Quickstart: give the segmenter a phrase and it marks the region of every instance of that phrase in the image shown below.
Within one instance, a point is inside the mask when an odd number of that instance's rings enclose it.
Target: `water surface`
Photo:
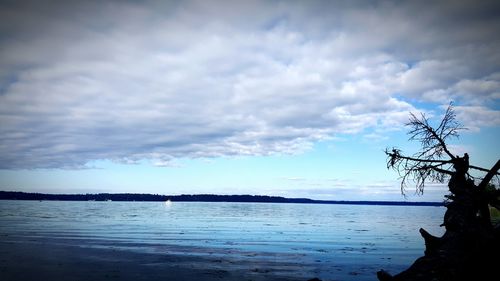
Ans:
[[[326,280],[376,280],[375,272],[383,268],[395,273],[407,268],[415,259],[423,254],[424,243],[417,230],[422,227],[438,237],[445,231],[440,227],[445,207],[303,204],[263,203],[230,203],[174,202],[167,204],[160,202],[75,202],[53,201],[0,201],[0,233],[2,240],[12,242],[30,239],[52,243],[62,243],[85,247],[110,248],[128,251],[161,254],[172,254],[213,257],[232,260],[231,266],[238,268],[254,267],[257,271],[264,267],[274,273],[293,276],[316,277]]]

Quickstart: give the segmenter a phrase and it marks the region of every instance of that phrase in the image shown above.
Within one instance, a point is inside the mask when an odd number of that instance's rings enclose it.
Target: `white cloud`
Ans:
[[[88,1],[74,5],[64,2],[37,7],[37,2],[1,6],[0,43],[0,168],[42,168],[81,167],[90,161],[104,159],[129,163],[151,158],[154,165],[169,166],[178,158],[203,158],[237,155],[265,155],[279,153],[298,153],[308,149],[315,141],[330,138],[338,133],[359,133],[368,128],[376,128],[376,134],[399,128],[406,120],[408,111],[417,110],[408,100],[443,102],[458,98],[474,106],[460,111],[460,118],[475,120],[473,126],[498,125],[494,118],[498,113],[487,104],[499,99],[498,56],[499,42],[494,40],[499,20],[480,17],[454,19],[453,11],[485,13],[485,9],[474,4],[457,7],[445,2],[433,9],[415,4],[394,2],[373,3],[371,7],[356,3],[312,2],[222,1],[216,5],[204,1],[127,3],[110,1],[103,5]],[[413,20],[407,15],[426,10],[426,20]],[[473,111],[485,117],[473,119],[465,116]],[[466,28],[459,35],[451,24]]]
[[[492,110],[484,106],[456,106],[455,109],[457,115],[457,119],[462,123],[464,127],[471,131],[479,131],[481,127],[488,126],[500,126],[500,111],[496,110]]]
[[[443,200],[443,196],[449,192],[446,184],[432,183],[427,183],[424,194],[417,194],[416,191],[409,187],[405,191],[405,195],[401,194],[400,186],[400,182],[396,181],[376,181],[371,184],[359,184],[351,183],[347,186],[340,184],[328,184],[316,185],[308,183],[296,188],[274,189],[269,189],[269,194],[278,194],[281,196],[307,198],[323,200],[371,200],[394,201],[430,201],[439,202]]]

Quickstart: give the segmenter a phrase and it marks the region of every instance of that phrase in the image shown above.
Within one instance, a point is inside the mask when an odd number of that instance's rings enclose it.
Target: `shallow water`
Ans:
[[[445,207],[410,206],[338,205],[263,203],[230,203],[174,202],[167,204],[160,202],[94,202],[34,201],[0,201],[0,234],[3,240],[11,240],[31,238],[98,248],[117,248],[129,251],[215,257],[234,260],[233,267],[265,264],[277,274],[288,274],[292,276],[317,277],[326,280],[376,280],[375,272],[383,268],[395,273],[407,268],[415,259],[423,254],[424,243],[417,230],[422,227],[438,237],[445,231],[440,227]],[[282,264],[290,264],[284,270]]]

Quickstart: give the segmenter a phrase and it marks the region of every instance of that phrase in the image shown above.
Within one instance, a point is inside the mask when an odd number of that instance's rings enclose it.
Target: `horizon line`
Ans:
[[[0,191],[0,200],[28,200],[51,201],[126,201],[160,202],[166,200],[181,202],[237,202],[262,203],[291,203],[332,204],[385,205],[420,205],[443,206],[445,202],[429,201],[399,201],[377,200],[327,200],[304,198],[292,198],[280,196],[270,195],[233,194],[229,195],[213,194],[192,194],[170,195],[143,193],[71,193],[61,194],[32,192],[14,191]]]

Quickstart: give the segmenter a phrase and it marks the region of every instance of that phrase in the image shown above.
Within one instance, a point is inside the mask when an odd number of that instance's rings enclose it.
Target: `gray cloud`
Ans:
[[[467,129],[474,131],[478,131],[481,127],[486,126],[500,126],[500,111],[490,109],[484,106],[456,106],[457,119],[461,120],[461,121]]]
[[[23,3],[3,2],[0,9],[0,168],[80,168],[94,160],[106,159],[127,163],[148,159],[160,166],[169,165],[174,159],[242,155],[266,155],[278,153],[297,153],[308,149],[313,142],[342,133],[359,133],[376,126],[378,133],[398,127],[406,120],[408,111],[415,110],[412,101],[444,103],[454,100],[460,102],[459,116],[474,121],[473,127],[497,126],[499,90],[500,43],[496,33],[500,28],[499,6],[495,1],[464,1],[459,3],[443,1],[374,2],[370,3],[325,1],[292,2],[266,1],[220,1],[215,5],[206,1],[158,2],[117,2],[67,1],[44,3],[23,1]],[[486,118],[469,118],[470,114],[478,114]]]

